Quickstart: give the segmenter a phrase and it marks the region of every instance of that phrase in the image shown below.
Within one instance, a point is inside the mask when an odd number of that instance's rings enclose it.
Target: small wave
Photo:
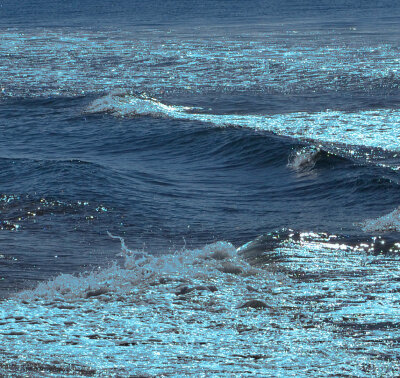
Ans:
[[[86,110],[87,113],[109,113],[115,116],[130,117],[137,115],[143,116],[164,117],[178,118],[187,111],[191,110],[194,108],[181,106],[172,106],[164,104],[157,100],[146,95],[142,95],[136,96],[128,95],[122,92],[116,91],[104,97],[95,100],[90,104]]]
[[[279,135],[312,142],[317,145],[322,143],[343,146],[347,154],[357,158],[357,146],[381,149],[388,151],[400,151],[400,131],[392,126],[398,123],[400,116],[400,110],[386,109],[363,111],[355,113],[328,110],[314,113],[299,112],[295,113],[268,115],[226,115],[208,114],[196,112],[197,108],[163,104],[158,100],[145,95],[136,96],[131,94],[116,92],[94,100],[87,108],[85,113],[109,113],[115,116],[127,117],[138,116],[164,117],[182,120],[188,120],[209,123],[219,127],[226,127],[231,126],[249,128],[255,130],[270,132]]]
[[[400,231],[400,206],[391,212],[383,216],[373,219],[366,220],[360,224],[364,232],[381,232]]]

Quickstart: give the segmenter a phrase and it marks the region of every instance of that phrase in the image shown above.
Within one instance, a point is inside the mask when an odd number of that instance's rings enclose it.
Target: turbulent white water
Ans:
[[[2,111],[2,155],[0,279],[9,297],[0,300],[0,377],[156,376],[389,377],[400,377],[400,273],[400,247],[395,232],[400,231],[400,209],[398,193],[400,162],[400,77],[398,5],[390,0],[352,5],[346,0],[334,2],[290,1],[255,2],[215,1],[194,2],[180,1],[153,2],[125,1],[54,2],[50,6],[42,1],[0,3],[0,103]],[[170,253],[184,236],[192,246],[220,239],[225,240],[193,250],[184,248]],[[106,237],[106,229],[124,236],[144,250],[131,250],[119,236]],[[238,248],[228,241],[243,242],[262,235]],[[94,265],[94,269],[80,274],[56,274],[80,271]],[[38,281],[35,289],[16,291]],[[328,230],[341,236],[310,231]],[[140,118],[123,121],[113,117]],[[295,227],[297,232],[280,227]]]
[[[395,298],[389,288],[397,273],[391,270],[389,260],[384,264],[376,257],[366,254],[369,245],[361,245],[355,248],[340,243],[334,235],[302,234],[299,241],[276,239],[274,248],[266,248],[266,238],[262,237],[236,250],[229,242],[219,242],[194,251],[184,250],[168,256],[153,257],[141,252],[131,251],[123,245],[123,266],[116,265],[80,276],[62,275],[49,282],[41,283],[35,290],[23,292],[1,303],[1,368],[29,375],[45,371],[66,376],[86,375],[107,376],[116,374],[159,375],[212,374],[222,376],[237,374],[303,376],[328,374],[335,365],[336,373],[363,376],[365,372],[393,377],[399,370],[399,365],[380,357],[393,352],[390,326],[379,325],[395,323],[400,315],[398,306],[393,306]],[[243,257],[253,259],[256,255],[265,262],[257,267],[249,265]],[[379,281],[380,288],[369,298],[369,287]],[[357,362],[352,356],[357,352]]]

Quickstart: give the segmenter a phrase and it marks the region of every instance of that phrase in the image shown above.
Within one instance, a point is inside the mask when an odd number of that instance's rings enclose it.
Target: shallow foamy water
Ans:
[[[391,263],[399,263],[397,254],[375,255],[368,252],[375,244],[346,245],[335,236],[284,232],[261,237],[237,250],[230,243],[219,242],[194,251],[183,250],[167,256],[151,257],[124,249],[125,263],[79,276],[60,276],[32,291],[25,291],[2,302],[1,336],[8,349],[1,352],[0,371],[24,374],[107,376],[130,374],[150,376],[163,375],[215,375],[228,376],[233,374],[281,376],[303,376],[332,374],[362,376],[369,373],[394,377],[399,371],[397,339],[394,334],[397,328],[400,309],[397,293],[399,282],[398,271],[391,268]]]

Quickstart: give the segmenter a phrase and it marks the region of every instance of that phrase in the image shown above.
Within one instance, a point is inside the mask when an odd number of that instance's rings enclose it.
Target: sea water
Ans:
[[[394,377],[400,375],[400,186],[400,23],[400,6],[395,1],[266,1],[184,0],[51,2],[5,0],[0,3],[0,371],[2,377],[149,376]]]

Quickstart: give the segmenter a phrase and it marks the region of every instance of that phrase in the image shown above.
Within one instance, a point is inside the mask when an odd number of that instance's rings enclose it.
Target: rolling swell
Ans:
[[[293,137],[293,133],[277,135],[274,131],[280,132],[278,121],[270,128],[258,127],[259,118],[268,121],[270,116],[217,115],[200,113],[194,108],[166,105],[150,98],[119,93],[95,100],[80,118],[76,116],[83,105],[75,99],[54,99],[58,110],[58,119],[54,125],[46,125],[47,134],[43,144],[40,121],[32,118],[24,147],[24,155],[43,156],[43,161],[24,161],[13,163],[8,159],[3,172],[29,194],[34,191],[52,193],[56,199],[70,194],[71,198],[78,196],[84,201],[92,201],[99,197],[106,199],[107,208],[116,209],[116,213],[132,208],[125,222],[111,220],[107,227],[113,232],[123,223],[124,232],[140,233],[142,243],[152,238],[154,243],[156,233],[161,232],[160,239],[167,237],[175,243],[182,243],[182,237],[196,246],[209,241],[210,233],[216,238],[232,240],[231,231],[241,225],[233,241],[251,238],[254,234],[281,226],[330,228],[332,212],[328,203],[332,200],[338,201],[340,212],[332,217],[349,231],[355,229],[353,223],[378,216],[391,210],[389,201],[398,199],[397,186],[396,158],[388,163],[389,167],[375,166],[374,161],[385,162],[397,153],[370,147],[316,142]],[[304,148],[318,148],[307,170],[295,170],[290,164],[290,158],[295,152],[301,155]],[[305,199],[304,212],[281,208],[282,201],[291,200],[294,196]],[[219,208],[234,216],[221,216],[220,223],[211,230],[207,225],[207,216],[216,213]],[[93,113],[98,111],[115,112],[126,117],[115,118]],[[9,148],[15,151],[13,129],[9,127]],[[48,101],[33,100],[36,106],[48,107]],[[151,225],[147,231],[140,231],[141,220]],[[243,119],[245,128],[213,127],[223,125],[242,126]],[[165,221],[173,216],[175,224]],[[15,192],[10,180],[10,193]],[[68,146],[63,143],[63,138],[68,140]],[[313,120],[304,122],[304,128]],[[184,231],[189,224],[190,232]],[[234,182],[227,187],[225,182]],[[147,193],[154,193],[150,199]]]
[[[374,208],[391,202],[399,196],[397,192],[399,160],[398,155],[398,136],[390,124],[397,119],[396,110],[371,110],[352,113],[329,111],[313,114],[289,114],[264,116],[211,114],[197,111],[197,108],[168,105],[145,95],[134,96],[124,93],[115,93],[94,101],[89,106],[86,111],[90,113],[106,112],[121,117],[145,116],[189,122],[209,123],[223,129],[230,126],[254,130],[256,134],[246,133],[246,140],[242,139],[243,132],[237,137],[233,137],[234,133],[226,134],[235,141],[222,142],[217,148],[209,148],[207,137],[203,146],[203,138],[196,139],[196,147],[184,155],[194,158],[218,160],[218,165],[213,164],[213,170],[218,167],[225,169],[232,167],[246,166],[246,169],[261,168],[264,163],[271,167],[282,168],[283,154],[288,160],[287,166],[302,177],[295,183],[280,188],[280,193],[285,193],[289,199],[294,195],[316,201],[331,200],[340,201],[342,212],[353,206],[360,206],[360,200],[370,202],[367,214],[373,214]],[[386,188],[390,188],[391,197],[376,202]],[[307,177],[310,173],[320,175],[315,183],[307,183]],[[267,188],[268,198],[275,199],[274,190]],[[354,219],[355,224],[361,224],[362,219]],[[398,229],[391,223],[389,230]],[[385,226],[375,230],[386,231]],[[372,228],[363,227],[364,232]],[[332,178],[332,171],[337,172]],[[282,180],[282,170],[279,174]]]
[[[375,148],[397,152],[400,148],[398,131],[390,126],[397,122],[399,116],[397,109],[385,109],[362,111],[355,113],[350,113],[338,111],[328,111],[313,113],[304,112],[274,115],[224,115],[205,113],[198,113],[192,112],[195,108],[164,104],[158,100],[145,95],[137,96],[119,92],[110,94],[94,101],[86,108],[86,113],[109,113],[113,115],[122,117],[143,116],[161,117],[182,120],[189,120],[210,123],[218,127],[234,126],[248,128],[258,131],[270,132],[279,135],[317,143],[366,147]]]
[[[392,210],[394,200],[400,203],[396,171],[364,164],[346,149],[337,146],[319,147],[311,166],[304,171],[287,166],[291,156],[313,146],[310,142],[250,127],[213,127],[213,115],[206,114],[197,119],[197,110],[171,106],[146,98],[140,99],[145,106],[145,116],[132,117],[131,95],[108,96],[113,108],[121,99],[128,108],[128,117],[111,117],[100,114],[79,114],[87,98],[73,99],[25,100],[24,111],[20,105],[2,103],[14,111],[16,129],[11,118],[5,132],[3,153],[14,156],[0,159],[1,173],[4,182],[2,192],[8,203],[1,209],[3,230],[11,232],[13,248],[20,251],[4,265],[4,272],[9,271],[11,262],[15,270],[28,269],[23,278],[2,283],[4,290],[27,286],[25,281],[36,278],[37,266],[41,267],[43,280],[59,271],[79,271],[100,261],[111,259],[117,251],[105,232],[125,235],[133,248],[143,248],[154,253],[182,247],[197,247],[215,240],[227,240],[239,244],[267,231],[283,227],[337,232],[338,223],[345,232],[359,234],[361,221],[379,216]],[[50,269],[41,266],[49,253],[54,263]],[[39,114],[48,112],[53,122],[44,124]],[[33,245],[31,258],[26,258],[25,243]],[[304,202],[301,210],[291,205],[300,199]],[[76,248],[82,251],[78,262],[73,258]],[[51,252],[42,249],[41,245],[48,245],[51,237]],[[98,244],[100,251],[93,255],[93,246]],[[336,201],[336,210],[332,208],[331,201]],[[17,132],[23,138],[14,138]]]

